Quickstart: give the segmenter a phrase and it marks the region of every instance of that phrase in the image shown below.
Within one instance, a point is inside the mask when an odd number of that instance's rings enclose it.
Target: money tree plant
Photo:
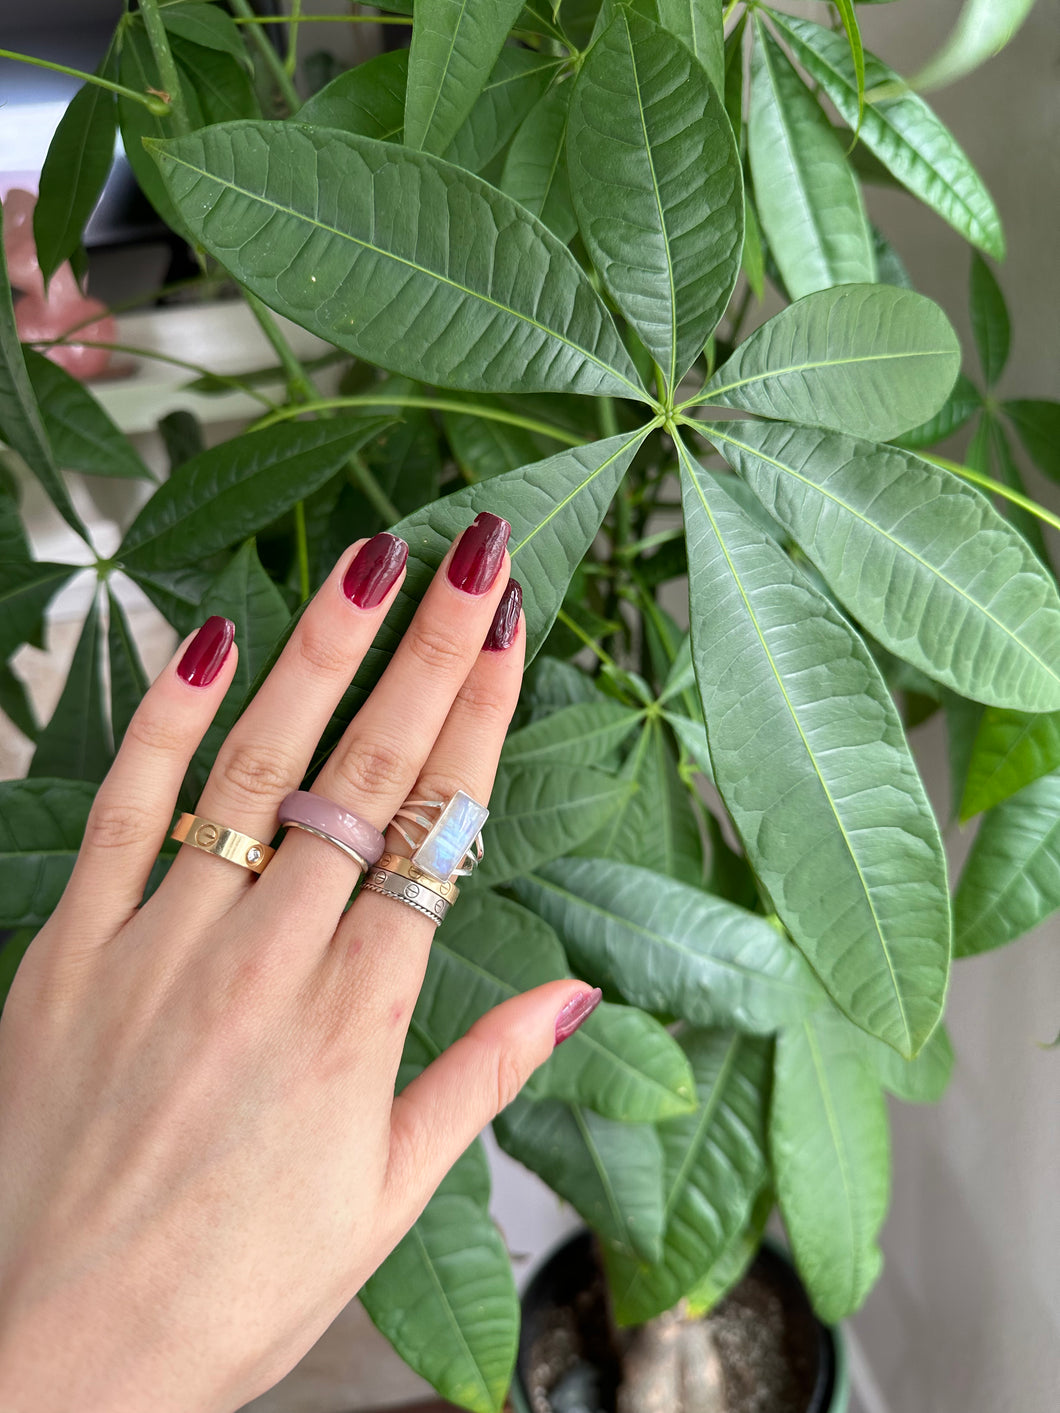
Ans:
[[[59,124],[42,176],[35,231],[45,277],[76,252],[119,129],[141,187],[217,288],[248,302],[276,351],[283,398],[265,380],[198,373],[201,391],[241,387],[263,403],[255,424],[208,450],[188,413],[163,423],[171,463],[109,557],[95,556],[96,591],[57,708],[42,726],[10,665],[0,674],[0,705],[36,746],[27,778],[0,785],[0,920],[11,932],[0,962],[7,975],[64,887],[92,797],[146,683],[116,585],[127,575],[180,633],[216,612],[237,622],[239,675],[186,780],[180,807],[192,809],[218,744],[341,547],[388,525],[411,544],[408,579],[382,636],[320,747],[325,752],[374,681],[449,540],[483,508],[507,517],[526,609],[531,667],[494,794],[484,864],[437,936],[397,1082],[406,1080],[504,995],[574,970],[605,989],[606,1002],[496,1122],[497,1141],[575,1206],[597,1234],[618,1322],[643,1322],[681,1302],[704,1311],[737,1279],[777,1203],[815,1309],[831,1321],[858,1307],[877,1277],[890,1178],[885,1090],[915,1101],[940,1095],[953,1058],[941,1023],[953,948],[946,857],[905,729],[943,709],[964,811],[987,813],[956,899],[957,955],[1007,943],[1060,904],[1060,598],[1002,415],[1048,474],[1058,475],[1055,403],[986,400],[960,372],[961,348],[942,310],[911,288],[898,254],[866,215],[862,181],[899,183],[987,257],[1004,256],[1001,222],[981,178],[928,103],[864,48],[852,0],[820,6],[821,24],[760,3],[683,0],[425,0],[384,5],[378,24],[410,41],[341,73],[305,100],[248,5],[139,0]],[[452,1401],[484,1413],[504,1402],[520,1317],[507,1253],[488,1216],[489,1170],[476,1144],[360,1297],[400,1354]],[[0,432],[76,532],[91,543],[62,474],[152,475],[88,390],[17,337],[7,283],[0,293]],[[49,601],[80,567],[33,560],[10,474],[0,486],[0,662],[40,636]],[[972,319],[988,384],[1002,371],[1008,323],[994,275],[975,254]],[[956,35],[945,62],[956,73],[1008,36],[1029,4],[971,4],[981,26]],[[343,371],[339,393],[325,398],[288,347],[274,312],[326,339]],[[979,407],[981,424],[967,467],[929,453]],[[780,311],[744,334],[768,283]]]

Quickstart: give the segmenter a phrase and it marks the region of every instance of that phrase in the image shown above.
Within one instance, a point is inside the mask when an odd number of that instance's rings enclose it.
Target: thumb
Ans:
[[[398,1190],[402,1201],[424,1205],[450,1168],[483,1128],[514,1099],[536,1068],[592,1013],[601,1000],[601,991],[576,980],[554,981],[512,998],[483,1015],[467,1032],[412,1081],[394,1101],[391,1120],[391,1152],[387,1183]]]

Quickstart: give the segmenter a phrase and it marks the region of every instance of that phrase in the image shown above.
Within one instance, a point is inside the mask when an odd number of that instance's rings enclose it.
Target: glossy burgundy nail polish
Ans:
[[[356,606],[362,609],[375,608],[382,602],[400,574],[408,558],[408,544],[386,531],[375,536],[363,545],[349,565],[343,579],[343,590],[347,598]]]
[[[500,652],[511,646],[517,633],[522,602],[522,590],[518,581],[510,579],[496,610],[492,624],[483,644],[483,651]]]
[[[511,528],[506,520],[487,512],[482,512],[464,533],[456,547],[448,567],[448,578],[455,587],[469,594],[477,596],[484,594],[491,588],[501,567]]]
[[[235,624],[222,616],[211,616],[203,625],[187,648],[177,668],[178,674],[187,684],[205,688],[215,680],[222,667],[234,641]]]
[[[558,1045],[571,1036],[592,1013],[602,1000],[602,992],[598,987],[590,991],[580,993],[566,1003],[557,1016],[555,1026],[555,1044]]]

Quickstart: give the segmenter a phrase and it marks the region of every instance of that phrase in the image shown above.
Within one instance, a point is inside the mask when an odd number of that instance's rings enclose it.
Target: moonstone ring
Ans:
[[[484,850],[481,832],[490,811],[463,791],[457,791],[448,801],[411,799],[395,815],[393,825],[413,850],[412,863],[424,874],[440,882],[470,874],[475,864],[481,861]],[[414,837],[402,823],[403,819],[423,831],[421,838]]]

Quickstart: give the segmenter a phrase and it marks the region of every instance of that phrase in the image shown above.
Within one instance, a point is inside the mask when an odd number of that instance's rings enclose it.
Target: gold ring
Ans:
[[[170,835],[173,839],[234,863],[256,874],[262,872],[275,853],[273,848],[245,834],[200,816],[186,812],[181,814]]]

